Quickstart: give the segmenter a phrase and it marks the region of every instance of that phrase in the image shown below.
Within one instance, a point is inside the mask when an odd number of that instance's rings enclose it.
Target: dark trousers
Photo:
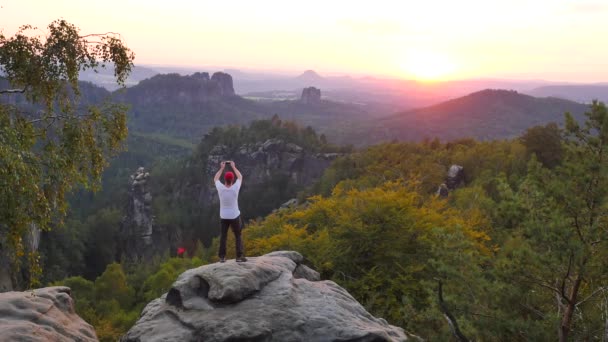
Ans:
[[[241,236],[241,222],[239,215],[236,219],[220,219],[221,227],[219,255],[220,258],[224,258],[226,254],[226,242],[227,238],[228,228],[231,227],[233,232],[235,236],[236,244],[236,254],[237,258],[244,256],[244,251],[243,244]]]

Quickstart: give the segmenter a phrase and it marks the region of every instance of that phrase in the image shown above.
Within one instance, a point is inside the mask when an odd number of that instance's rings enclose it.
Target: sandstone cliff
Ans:
[[[247,184],[261,184],[272,180],[272,176],[282,175],[288,177],[292,184],[300,186],[309,185],[321,176],[323,172],[339,154],[333,153],[313,153],[293,143],[288,143],[280,139],[269,139],[265,141],[243,145],[237,148],[231,148],[225,145],[216,145],[209,153],[206,163],[206,173],[211,180],[218,169],[220,162],[226,160],[234,160],[237,167],[247,179]],[[202,198],[211,201],[217,201],[214,185],[210,181],[208,186],[203,188]]]
[[[181,76],[178,74],[167,74],[157,75],[149,79],[141,81],[137,86],[127,89],[123,92],[115,93],[116,97],[125,101],[134,106],[142,106],[168,102],[176,103],[177,102],[181,105],[186,105],[204,102],[233,96],[235,96],[232,77],[228,74],[221,72],[216,72],[210,78],[207,72],[193,74],[189,76]]]
[[[321,93],[320,89],[313,87],[308,87],[303,89],[300,101],[303,103],[307,104],[311,104],[320,102],[321,98]]]
[[[136,261],[147,260],[155,255],[164,253],[174,245],[180,233],[174,229],[170,231],[156,224],[152,210],[152,197],[150,185],[150,175],[143,167],[139,167],[135,173],[130,176],[130,188],[124,216],[121,222],[118,247],[118,260]]]

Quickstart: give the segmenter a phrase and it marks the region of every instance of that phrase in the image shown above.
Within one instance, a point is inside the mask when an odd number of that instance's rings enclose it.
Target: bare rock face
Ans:
[[[30,341],[34,342],[61,341],[97,341],[97,337],[92,326],[80,318],[75,312],[70,288],[60,286],[43,288],[24,292],[12,292],[0,293],[0,341]]]
[[[464,183],[464,168],[459,165],[454,164],[450,166],[450,167],[446,176],[445,183],[442,183],[438,188],[436,195],[443,198],[447,198],[449,196],[449,192],[454,190],[460,186]]]
[[[233,80],[230,74],[221,72],[217,72],[212,75],[211,80],[212,81],[216,82],[220,90],[220,96],[226,96],[235,95],[233,84]]]
[[[137,171],[131,175],[129,181],[130,185],[129,196],[125,211],[127,211],[121,222],[120,232],[119,237],[120,243],[118,259],[124,258],[131,261],[135,261],[144,260],[156,254],[161,253],[168,249],[176,239],[172,236],[164,229],[155,224],[152,209],[152,197],[150,189],[150,174],[143,167],[139,167]]]
[[[446,179],[446,183],[445,183],[449,190],[454,190],[464,182],[464,169],[462,166],[454,164],[450,166]]]
[[[269,139],[263,142],[241,146],[235,151],[229,150],[227,146],[219,145],[214,147],[210,152],[207,161],[207,175],[215,174],[221,161],[226,160],[234,160],[240,170],[247,175],[248,182],[260,183],[272,172],[279,172],[287,174],[298,184],[307,184],[320,176],[325,169],[339,154],[312,154],[307,152],[301,147],[292,143],[286,143],[279,139]]]
[[[311,104],[320,102],[321,98],[321,90],[315,87],[308,87],[303,89],[301,97],[301,102],[307,104]]]
[[[251,258],[245,263],[237,263],[233,260],[202,266],[182,273],[167,294],[149,303],[144,309],[138,322],[120,340],[124,342],[147,341],[353,341],[406,341],[411,337],[400,328],[390,325],[383,319],[373,317],[345,290],[332,281],[318,281],[318,273],[300,264],[303,259],[299,253],[282,251]]]
[[[142,258],[147,250],[152,249],[152,239],[154,220],[151,208],[152,198],[148,184],[150,175],[143,167],[139,167],[137,171],[130,176],[130,185],[129,197],[126,209],[126,214],[121,222],[120,237],[122,241],[122,246],[121,251],[126,258],[131,260]]]
[[[292,143],[287,143],[279,139],[270,139],[254,144],[247,144],[232,150],[223,145],[217,145],[210,151],[207,159],[206,172],[210,179],[217,172],[220,162],[226,160],[234,160],[238,169],[246,176],[248,184],[260,184],[269,179],[270,175],[277,174],[288,175],[293,183],[299,185],[308,185],[321,176],[323,172],[339,154],[335,153],[315,154],[307,152],[301,147]],[[211,184],[202,188],[203,192],[200,197],[206,202],[216,200],[214,186]]]
[[[126,102],[134,106],[147,106],[164,105],[169,102],[177,100],[181,104],[188,105],[204,103],[235,95],[232,78],[229,74],[221,72],[216,72],[210,77],[208,72],[197,72],[191,75],[183,76],[176,74],[160,74],[148,79],[141,81],[138,86],[129,88],[123,92],[115,94],[117,100]]]

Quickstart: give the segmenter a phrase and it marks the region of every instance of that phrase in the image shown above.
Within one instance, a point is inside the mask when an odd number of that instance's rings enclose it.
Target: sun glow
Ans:
[[[408,53],[401,67],[407,77],[422,81],[439,81],[446,80],[453,76],[456,70],[456,66],[454,62],[445,56],[429,52],[415,52],[413,53]]]

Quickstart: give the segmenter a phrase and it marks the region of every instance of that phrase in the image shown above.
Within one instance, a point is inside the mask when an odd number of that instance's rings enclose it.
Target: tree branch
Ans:
[[[97,37],[111,35],[109,34],[120,36],[120,34],[115,32],[105,32],[107,33],[97,34],[91,34],[80,36],[78,37],[81,39],[89,37]]]
[[[545,319],[545,315],[539,310],[523,303],[519,303],[519,305],[537,315],[539,318],[544,319]]]
[[[19,93],[23,93],[27,90],[24,88],[22,89],[10,89],[0,90],[0,94],[6,94]]]
[[[586,297],[582,300],[576,303],[576,307],[577,306],[581,304],[582,304],[590,299],[597,294],[607,289],[606,287],[601,287],[597,289],[592,293]]]
[[[564,295],[562,291],[558,288],[554,286],[550,285],[546,282],[542,280],[538,279],[535,279],[529,276],[527,278],[530,280],[522,279],[521,280],[522,282],[526,282],[545,288],[550,290],[563,299],[568,303],[570,303],[570,301],[568,297]]]

